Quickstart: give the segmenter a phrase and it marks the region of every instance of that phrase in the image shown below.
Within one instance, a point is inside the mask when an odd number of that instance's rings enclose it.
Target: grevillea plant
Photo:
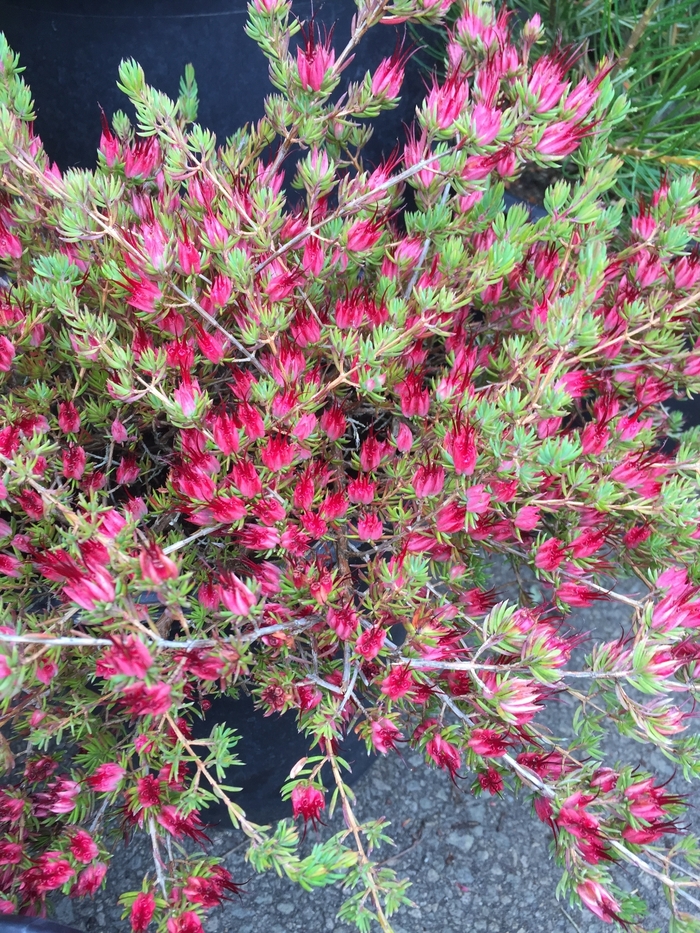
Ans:
[[[31,98],[7,43],[0,46],[0,252],[7,280],[0,294],[0,569],[2,573],[0,911],[40,912],[50,892],[90,896],[101,886],[118,836],[143,833],[154,859],[141,889],[121,897],[133,932],[192,933],[239,883],[208,850],[199,810],[218,797],[249,841],[248,860],[255,870],[275,869],[307,888],[341,882],[348,894],[339,916],[366,930],[408,903],[408,883],[373,860],[388,823],[357,821],[338,742],[352,729],[375,751],[387,755],[406,743],[473,793],[517,792],[530,798],[564,869],[560,892],[606,921],[638,926],[642,902],[615,885],[617,862],[628,862],[657,878],[667,892],[675,931],[697,930],[693,838],[679,835],[685,803],[654,776],[605,757],[605,737],[616,732],[660,749],[689,780],[700,775],[700,744],[687,732],[700,656],[699,430],[684,433],[667,401],[700,390],[700,260],[692,245],[700,229],[699,193],[691,175],[670,179],[623,224],[624,204],[602,202],[620,164],[607,154],[608,136],[627,108],[612,90],[605,63],[594,77],[569,84],[567,55],[529,56],[541,33],[535,20],[518,29],[484,0],[463,0],[450,42],[447,78],[430,86],[405,143],[376,168],[361,161],[370,118],[397,104],[406,57],[399,48],[359,83],[341,87],[342,74],[365,30],[385,22],[438,21],[450,3],[425,0],[360,1],[349,45],[341,50],[311,22],[303,27],[284,0],[255,0],[246,27],[268,58],[274,87],[262,119],[221,145],[196,123],[196,84],[188,68],[177,102],[149,87],[137,63],[123,62],[119,82],[136,109],[137,127],[119,112],[104,128],[95,170],[58,171],[33,132]],[[214,695],[246,687],[265,714],[293,716],[315,745],[285,785],[296,817],[271,827],[252,824],[221,777],[235,757],[236,734],[223,724],[195,741],[190,725]],[[503,211],[503,184],[530,163],[552,165],[569,155],[580,165],[581,181],[551,186],[537,223],[522,205]],[[594,630],[584,643],[566,622],[571,608],[614,599],[629,607],[632,621],[611,642]],[[523,580],[534,574],[540,600],[501,601],[489,585],[489,565],[507,558]],[[300,826],[324,819],[339,805],[346,827],[301,857]],[[571,736],[552,736],[543,719],[549,701],[563,694],[578,706]]]

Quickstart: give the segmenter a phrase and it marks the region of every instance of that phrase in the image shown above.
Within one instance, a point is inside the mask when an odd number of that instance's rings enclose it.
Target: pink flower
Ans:
[[[162,293],[160,287],[154,282],[148,279],[131,279],[124,276],[128,293],[127,303],[138,310],[148,313],[154,313],[156,310],[156,305],[162,297]]]
[[[410,668],[402,666],[395,666],[391,671],[384,679],[381,684],[381,692],[393,700],[399,699],[413,690],[416,685],[412,674]]]
[[[121,782],[125,774],[125,769],[115,763],[107,762],[97,767],[93,774],[86,778],[86,782],[91,790],[98,792],[112,792],[116,790]]]
[[[541,156],[556,158],[561,158],[570,154],[576,150],[587,131],[585,127],[564,121],[548,124],[535,147],[536,152]]]
[[[451,502],[441,508],[436,517],[436,527],[438,532],[445,534],[451,534],[465,530],[466,512],[466,508],[454,502]]]
[[[468,512],[475,514],[482,514],[488,511],[490,506],[490,494],[485,488],[484,484],[477,484],[466,489],[466,508]]]
[[[324,794],[319,789],[308,784],[306,785],[298,784],[292,792],[291,799],[294,817],[302,816],[305,822],[311,822],[315,829],[317,823],[320,819],[320,815],[325,806]]]
[[[300,82],[304,89],[316,92],[320,91],[326,74],[335,62],[335,52],[330,45],[330,35],[322,45],[318,41],[315,28],[313,26],[304,37],[305,42],[297,48],[297,64]]]
[[[407,56],[401,54],[401,49],[398,45],[390,58],[384,58],[379,64],[371,80],[371,91],[373,95],[393,99],[399,96],[404,77],[404,69]]]
[[[507,749],[506,742],[503,736],[491,729],[474,729],[467,744],[475,753],[484,757],[499,757],[505,754]]]
[[[419,466],[414,475],[411,482],[417,498],[425,498],[437,495],[442,491],[445,479],[445,471],[443,467],[437,464],[431,463],[431,464]]]
[[[536,506],[523,506],[516,514],[514,521],[514,525],[521,530],[528,532],[534,530],[540,519],[540,509]]]
[[[347,483],[347,495],[350,502],[368,505],[373,501],[377,484],[366,475],[361,475]]]
[[[380,626],[375,626],[370,629],[365,630],[356,641],[355,650],[366,659],[370,660],[377,656],[383,647],[386,637],[386,632],[384,628]]]
[[[339,638],[344,641],[348,640],[356,631],[358,624],[358,619],[354,610],[350,605],[346,605],[337,609],[329,607],[327,615],[327,621],[330,628],[335,631]]]
[[[74,834],[70,843],[70,850],[75,859],[84,864],[91,862],[99,853],[98,847],[88,832],[79,828]]]
[[[330,441],[336,441],[344,435],[347,423],[346,419],[339,405],[335,404],[330,408],[325,410],[321,416],[320,421],[321,428],[327,435]]]
[[[178,241],[178,258],[180,266],[184,275],[189,276],[193,274],[198,274],[201,270],[201,261],[199,253],[196,247],[187,239],[183,241]]]
[[[399,729],[389,720],[384,718],[371,723],[371,732],[372,742],[376,750],[383,754],[396,748],[396,742],[402,739],[402,735]]]
[[[124,688],[122,695],[125,704],[133,714],[138,716],[153,715],[161,715],[169,711],[172,702],[170,685],[162,682],[154,685],[147,685],[141,682],[137,682]]]
[[[151,922],[156,907],[154,895],[150,892],[140,892],[137,896],[132,905],[130,913],[130,921],[132,933],[146,933],[147,929]]]
[[[618,913],[620,905],[601,884],[593,880],[588,880],[579,884],[576,889],[579,896],[584,905],[593,913],[602,920],[607,923],[620,920]]]
[[[352,225],[348,231],[347,238],[347,250],[350,252],[362,252],[370,249],[377,243],[381,236],[384,229],[383,222],[367,219],[357,221]]]
[[[448,771],[453,778],[461,765],[461,755],[455,746],[446,740],[439,734],[436,734],[433,738],[429,740],[426,746],[426,751],[429,755],[441,769]]]
[[[399,452],[404,453],[410,451],[413,443],[413,436],[409,427],[405,424],[401,423],[395,438],[396,447]]]
[[[422,377],[411,371],[396,388],[397,393],[400,397],[402,414],[406,417],[416,416],[425,417],[428,413],[430,405],[430,393],[423,385]]]
[[[68,447],[62,451],[63,474],[66,478],[79,480],[83,476],[86,465],[86,452],[84,448],[71,443]]]
[[[235,485],[244,498],[252,498],[259,494],[262,490],[262,484],[254,465],[250,460],[245,459],[237,462],[232,469],[231,476]]]
[[[260,452],[260,457],[264,465],[273,472],[279,472],[289,466],[295,458],[298,449],[296,444],[290,442],[285,438],[281,436],[277,436],[269,439],[266,445]]]
[[[126,147],[124,172],[127,178],[133,178],[138,176],[147,177],[153,174],[160,161],[160,147],[156,136],[145,138],[139,138],[131,145]]]
[[[19,259],[22,254],[22,244],[18,237],[9,232],[4,222],[0,218],[0,258],[9,259]]]
[[[156,584],[160,584],[169,579],[175,579],[178,575],[177,565],[170,559],[156,543],[150,543],[139,553],[139,561],[142,578]]]
[[[205,933],[198,914],[193,911],[186,911],[178,916],[169,918],[167,922],[167,933]]]
[[[80,429],[81,423],[80,416],[73,402],[70,401],[66,402],[61,402],[59,406],[58,421],[60,429],[66,434],[73,433],[77,433]]]
[[[247,616],[257,601],[255,594],[231,571],[227,571],[220,576],[220,589],[221,599],[228,611],[240,616]]]
[[[468,83],[464,75],[454,71],[441,85],[434,82],[426,100],[428,110],[438,127],[443,130],[451,127],[460,115],[468,97]]]
[[[85,868],[79,875],[76,882],[69,891],[69,897],[78,897],[93,896],[100,887],[107,872],[107,865],[103,863],[99,862]]]
[[[12,367],[12,364],[16,353],[15,348],[11,341],[5,335],[0,335],[0,371],[9,372]]]
[[[536,553],[535,560],[535,566],[546,571],[552,571],[558,568],[564,559],[565,555],[565,551],[563,543],[559,539],[553,538],[547,540],[541,544]]]
[[[122,639],[114,638],[114,646],[106,651],[103,656],[103,662],[114,672],[109,676],[129,676],[144,679],[147,671],[152,667],[153,660],[146,646],[137,636],[131,634]]]
[[[468,424],[463,424],[447,434],[445,441],[445,447],[452,456],[455,472],[460,475],[472,475],[476,465],[477,454],[473,428]]]
[[[134,455],[129,454],[122,457],[116,473],[116,480],[118,484],[128,485],[136,481],[140,473],[140,469],[137,461]]]
[[[10,554],[0,552],[0,575],[4,575],[9,577],[16,578],[20,577],[22,564],[18,558]]]
[[[364,541],[372,541],[380,539],[383,533],[383,525],[381,520],[376,513],[368,513],[358,519],[357,526],[358,537]]]

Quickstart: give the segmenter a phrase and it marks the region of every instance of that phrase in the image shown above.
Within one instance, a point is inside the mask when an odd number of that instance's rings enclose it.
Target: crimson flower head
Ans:
[[[400,92],[404,77],[405,66],[410,53],[404,53],[398,43],[391,57],[382,59],[372,77],[371,90],[373,95],[385,97],[391,99],[398,97]]]
[[[142,575],[144,579],[159,585],[169,579],[175,579],[178,575],[177,565],[169,558],[157,544],[151,542],[139,553],[139,561]]]
[[[320,91],[327,71],[332,67],[335,61],[335,52],[331,45],[332,34],[327,37],[322,45],[319,41],[315,28],[313,24],[308,33],[304,35],[304,43],[297,48],[297,65],[301,84],[304,89],[316,92]]]
[[[426,746],[426,751],[429,755],[441,769],[448,771],[453,779],[461,764],[461,756],[457,748],[451,743],[446,740],[439,734],[429,740]]]
[[[75,832],[71,840],[70,850],[75,859],[79,862],[86,864],[92,861],[99,853],[98,847],[88,832],[80,829]]]
[[[314,828],[317,828],[317,824],[320,820],[321,811],[325,808],[325,801],[324,794],[317,788],[309,784],[305,785],[299,784],[293,789],[291,798],[294,818],[301,815],[306,823],[311,822]]]
[[[130,913],[130,921],[132,933],[145,933],[152,920],[156,905],[153,893],[149,892],[140,892],[137,896],[132,905]]]
[[[378,752],[385,754],[390,750],[396,749],[396,742],[402,740],[402,735],[396,724],[385,718],[371,722],[371,736],[373,745]]]
[[[198,914],[193,911],[186,911],[178,916],[169,918],[167,922],[167,933],[205,933]]]
[[[77,433],[80,429],[81,423],[80,416],[75,405],[72,401],[68,401],[59,403],[58,423],[63,432],[68,434],[73,433]]]
[[[98,766],[92,774],[86,778],[86,782],[91,790],[98,792],[112,792],[116,790],[121,782],[125,774],[125,769],[116,763],[107,762]]]
[[[594,914],[606,923],[611,923],[615,920],[622,922],[618,912],[620,908],[619,904],[612,896],[599,882],[592,880],[587,880],[578,885],[576,890],[584,905]]]
[[[488,729],[474,729],[467,744],[475,753],[484,757],[499,757],[505,754],[507,749],[505,738],[500,734],[494,730]]]

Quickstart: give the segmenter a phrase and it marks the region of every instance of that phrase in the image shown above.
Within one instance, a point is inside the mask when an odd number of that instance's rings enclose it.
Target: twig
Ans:
[[[152,844],[153,858],[158,882],[164,897],[167,899],[167,892],[165,875],[163,869],[163,865],[159,851],[154,816],[149,816],[149,830]]]

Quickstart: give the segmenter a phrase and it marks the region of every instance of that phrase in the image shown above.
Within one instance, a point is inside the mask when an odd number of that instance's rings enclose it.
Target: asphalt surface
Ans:
[[[355,785],[358,818],[387,817],[395,847],[384,846],[375,855],[413,882],[408,892],[416,906],[402,909],[392,918],[395,933],[566,933],[598,933],[611,928],[587,912],[556,899],[555,891],[561,872],[549,853],[550,831],[535,818],[526,799],[475,798],[451,782],[447,774],[428,768],[420,757],[410,752],[403,760],[394,755],[379,760]],[[246,882],[243,894],[212,914],[206,930],[215,933],[338,933],[351,928],[335,919],[345,896],[334,887],[308,893],[273,874],[255,875],[244,859],[245,844],[240,833],[218,830],[212,837],[215,854],[227,853],[225,863],[237,882]],[[92,900],[72,901],[66,898],[56,904],[56,918],[87,933],[128,930],[115,899],[121,891],[139,889],[143,873],[152,869],[150,850],[142,844],[132,845],[115,853],[106,888]],[[614,737],[609,744],[608,766],[620,760],[653,770],[663,779],[673,778],[671,787],[699,800],[698,790],[687,785],[659,753],[631,740]],[[616,869],[616,879],[623,888],[637,890],[651,909],[644,925],[649,929],[668,929],[668,912],[660,885],[624,865]],[[620,603],[600,603],[571,617],[575,625],[604,641],[620,635],[620,627],[628,624],[629,610]],[[555,735],[569,736],[573,707],[563,700],[552,705],[547,722]],[[315,841],[343,828],[339,812],[317,835],[310,829],[303,845],[307,851]],[[503,568],[494,579],[502,599],[509,595],[509,575]],[[635,583],[617,585],[620,592],[634,594]]]

